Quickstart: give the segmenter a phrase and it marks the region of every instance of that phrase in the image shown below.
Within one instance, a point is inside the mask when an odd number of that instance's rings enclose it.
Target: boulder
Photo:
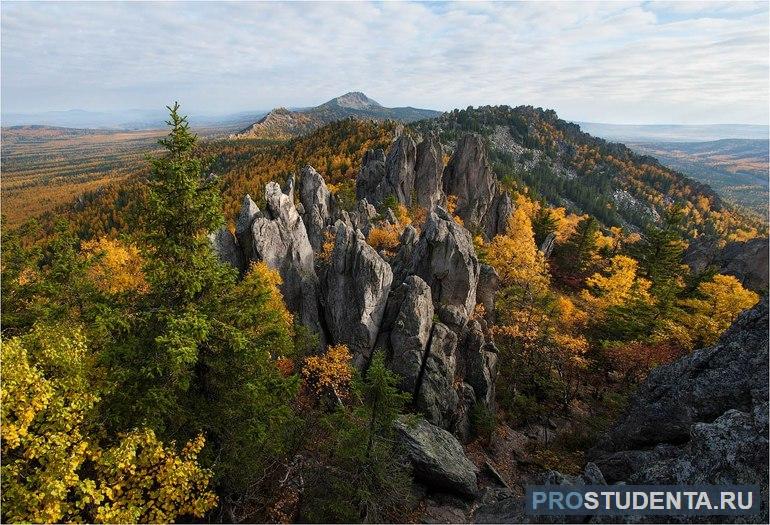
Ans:
[[[231,265],[240,272],[244,272],[246,268],[247,262],[240,247],[238,245],[235,237],[224,225],[220,229],[208,235],[209,242],[212,248],[222,262]]]
[[[417,391],[433,323],[434,308],[433,307],[430,288],[422,279],[416,276],[409,276],[404,283],[400,310],[393,324],[390,337],[392,352],[392,357],[390,361],[390,368],[402,377],[400,389],[415,395]]]
[[[538,483],[544,485],[570,486],[601,485],[608,485],[602,473],[595,463],[588,462],[584,468],[583,474],[577,475],[570,475],[564,474],[558,471],[552,470],[547,471],[539,476]]]
[[[395,422],[397,440],[412,464],[416,479],[431,488],[447,491],[466,497],[474,497],[478,491],[474,464],[466,456],[462,446],[452,434],[422,419],[411,421],[403,417]]]
[[[460,399],[454,387],[454,381],[457,364],[456,350],[457,344],[457,336],[452,330],[442,323],[435,323],[433,327],[427,351],[421,373],[421,378],[414,396],[415,405],[425,416],[430,423],[445,429],[450,429],[455,420]]]
[[[367,244],[362,234],[340,221],[336,222],[335,244],[326,273],[324,285],[325,295],[325,317],[332,342],[336,344],[347,344],[354,356],[354,362],[359,367],[363,367],[368,361],[379,331],[392,281],[392,272],[389,266],[372,247]]]
[[[420,277],[431,287],[434,303],[456,307],[465,320],[472,314],[476,302],[476,290],[479,278],[479,264],[470,234],[467,230],[455,222],[443,208],[437,207],[429,216],[419,240],[413,251],[411,271]]]
[[[597,464],[609,482],[622,481],[637,484],[758,484],[762,488],[763,508],[761,521],[767,521],[768,445],[768,303],[766,295],[756,307],[741,314],[715,345],[695,352],[677,361],[654,370],[632,398],[628,408],[619,420],[589,453],[589,457]]]
[[[472,523],[484,524],[525,523],[537,522],[543,520],[532,516],[526,513],[524,497],[517,495],[509,490],[505,490],[496,501],[489,501],[478,506],[474,511]]]
[[[333,213],[332,208],[333,200],[323,178],[313,167],[309,165],[301,168],[299,182],[299,198],[302,208],[301,216],[305,225],[311,246],[317,252],[323,248],[324,238],[324,231],[331,221]]]
[[[434,134],[430,134],[417,146],[416,157],[414,188],[416,193],[417,205],[429,211],[443,202],[442,180],[443,166],[442,152],[440,143]]]

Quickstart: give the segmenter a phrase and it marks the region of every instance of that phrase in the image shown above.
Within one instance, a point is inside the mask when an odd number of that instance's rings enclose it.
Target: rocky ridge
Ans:
[[[442,457],[451,457],[458,470],[442,474],[449,480],[427,482],[466,497],[476,494],[476,478],[459,442],[470,437],[471,413],[477,404],[493,410],[498,350],[485,332],[486,320],[474,318],[476,304],[483,301],[486,313],[493,313],[497,281],[493,270],[478,263],[470,231],[459,223],[494,234],[500,231],[488,218],[506,224],[511,200],[499,189],[479,137],[465,136],[459,143],[450,162],[451,168],[443,169],[441,144],[431,134],[418,143],[402,132],[387,149],[367,152],[357,182],[357,204],[348,210],[328,189],[322,176],[309,165],[300,170],[296,200],[292,176],[282,189],[275,181],[265,187],[266,208],[262,211],[247,194],[233,235],[226,231],[213,233],[210,241],[222,260],[244,270],[248,261],[263,261],[282,275],[281,290],[287,305],[301,323],[319,335],[320,344],[347,344],[354,357],[354,364],[364,371],[374,350],[384,351],[388,366],[402,377],[401,388],[412,396],[413,407],[425,417],[414,430],[398,427],[417,469],[433,480],[445,466]],[[377,251],[367,243],[367,235],[373,227],[388,227],[398,222],[386,205],[395,203],[423,206],[428,212],[425,224],[405,226],[396,255]],[[467,222],[458,220],[446,210],[447,191],[465,206]],[[473,185],[446,184],[447,177],[477,181]]]
[[[218,231],[210,239],[222,259],[243,269],[247,260],[263,261],[281,273],[285,300],[300,322],[320,335],[321,345],[345,343],[352,349],[356,366],[365,370],[373,351],[383,351],[389,367],[402,377],[401,388],[412,396],[413,407],[423,418],[397,424],[397,433],[421,481],[435,490],[451,492],[462,498],[479,497],[479,504],[463,509],[463,518],[483,521],[521,518],[521,502],[508,490],[493,494],[480,492],[475,471],[460,445],[469,438],[473,407],[494,408],[497,350],[485,327],[493,318],[499,276],[477,259],[468,227],[488,236],[506,222],[505,193],[501,191],[475,136],[462,136],[446,169],[440,169],[440,149],[429,135],[418,143],[402,133],[388,149],[367,152],[357,182],[357,204],[348,210],[330,193],[322,177],[310,166],[300,170],[296,205],[291,177],[283,189],[273,181],[267,185],[264,212],[246,195],[234,236]],[[741,316],[717,344],[655,371],[638,392],[626,414],[591,453],[591,460],[582,477],[572,479],[557,473],[547,473],[551,483],[717,483],[726,481],[767,484],[767,477],[755,467],[767,463],[767,298],[758,306]],[[386,201],[408,205],[427,203],[426,223],[404,227],[396,254],[376,250],[366,242],[369,230],[393,225],[397,220],[383,207]],[[458,219],[445,208],[449,195],[456,199]],[[485,316],[476,316],[476,304],[484,305]],[[472,185],[458,182],[463,176],[478,182]]]

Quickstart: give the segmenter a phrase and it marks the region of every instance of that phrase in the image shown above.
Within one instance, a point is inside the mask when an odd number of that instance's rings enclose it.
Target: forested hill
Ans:
[[[276,139],[287,139],[305,135],[327,124],[351,117],[359,119],[384,121],[388,119],[404,122],[409,122],[439,116],[440,112],[434,110],[406,107],[387,108],[360,92],[350,92],[315,107],[291,111],[284,108],[277,108],[258,121],[232,136],[241,139],[267,138]]]
[[[708,187],[660,165],[654,158],[638,155],[622,144],[608,142],[580,131],[578,125],[559,119],[554,111],[530,107],[486,106],[453,111],[408,125],[407,132],[419,135],[435,132],[440,137],[445,162],[461,134],[471,131],[484,135],[496,176],[506,187],[580,214],[589,213],[606,226],[620,226],[632,231],[643,230],[646,224],[658,222],[672,203],[681,205],[685,214],[684,233],[687,238],[703,236],[739,240],[766,234],[766,226],[753,217],[745,216],[727,204]],[[367,149],[387,146],[392,140],[398,126],[395,122],[346,118],[326,125],[306,135],[287,141],[245,140],[219,140],[202,143],[201,151],[213,161],[210,170],[218,179],[224,196],[225,218],[233,222],[245,193],[259,201],[266,181],[282,180],[305,164],[313,164],[343,199],[354,200],[354,182]],[[85,238],[118,231],[136,219],[127,219],[126,214],[137,190],[131,184],[121,183],[82,196],[74,209],[65,210]]]
[[[419,132],[435,131],[445,146],[451,148],[459,136],[469,131],[482,134],[486,138],[497,176],[520,187],[526,186],[531,194],[544,198],[551,204],[565,207],[579,213],[589,213],[606,225],[640,229],[650,222],[657,222],[671,204],[681,205],[685,215],[686,236],[690,238],[706,235],[740,240],[766,232],[766,227],[756,218],[742,214],[723,201],[711,188],[663,166],[653,157],[637,155],[623,144],[609,142],[582,132],[578,125],[559,119],[555,111],[527,106],[485,106],[448,112],[439,117],[413,124]]]

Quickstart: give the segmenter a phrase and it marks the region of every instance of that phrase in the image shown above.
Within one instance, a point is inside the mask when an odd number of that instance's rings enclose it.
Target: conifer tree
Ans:
[[[148,291],[128,317],[132,325],[120,335],[106,357],[117,387],[106,404],[111,425],[119,431],[147,425],[164,438],[193,438],[202,432],[208,442],[200,457],[208,464],[216,462],[215,479],[224,503],[236,491],[244,502],[251,496],[247,489],[258,490],[254,480],[268,477],[264,469],[290,445],[287,430],[295,419],[290,405],[297,388],[296,378],[281,376],[273,359],[293,353],[291,319],[280,298],[277,273],[256,264],[241,282],[236,282],[237,272],[219,261],[208,242],[206,234],[224,223],[217,189],[202,178],[204,164],[195,152],[195,139],[177,105],[170,107],[169,136],[161,142],[167,154],[151,161],[143,250]]]
[[[540,247],[549,234],[556,232],[558,224],[556,218],[543,200],[540,204],[539,208],[532,218],[532,227],[534,231],[535,244]]]
[[[631,254],[639,262],[639,275],[651,282],[651,292],[658,300],[661,308],[668,309],[684,286],[683,278],[687,275],[686,267],[681,264],[686,244],[683,240],[679,228],[683,216],[679,208],[673,208],[665,215],[662,227],[652,226],[648,227],[641,240],[632,246]]]
[[[197,138],[189,129],[187,118],[179,114],[179,104],[175,103],[173,107],[168,107],[171,116],[167,123],[171,128],[169,135],[158,142],[167,150],[166,155],[151,160],[151,171],[148,181],[148,198],[144,216],[145,220],[147,262],[145,270],[155,301],[171,308],[190,304],[214,287],[234,278],[228,274],[223,266],[216,264],[215,256],[208,243],[206,235],[220,227],[224,222],[221,199],[217,187],[203,178],[204,163],[195,153]]]
[[[577,224],[574,232],[559,249],[559,265],[562,271],[572,274],[581,274],[589,268],[593,258],[597,251],[597,246],[596,235],[598,231],[598,223],[593,217],[589,216],[584,218]]]

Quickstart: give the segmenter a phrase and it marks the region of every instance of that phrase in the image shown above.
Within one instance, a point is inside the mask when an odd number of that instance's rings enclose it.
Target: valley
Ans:
[[[753,212],[761,217],[768,218],[768,175],[770,168],[768,161],[770,155],[767,139],[722,139],[722,140],[702,142],[631,142],[626,145],[640,154],[652,156],[668,167],[684,174],[691,178],[707,184],[728,201]]]

